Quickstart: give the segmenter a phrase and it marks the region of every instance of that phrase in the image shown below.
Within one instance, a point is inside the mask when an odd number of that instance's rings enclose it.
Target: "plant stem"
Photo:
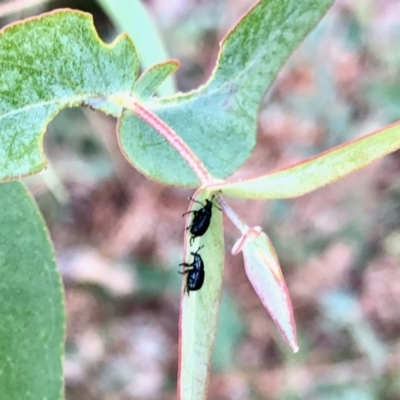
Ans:
[[[249,228],[232,209],[220,194],[216,194],[215,197],[217,201],[227,216],[235,226],[238,230],[240,230],[243,235]]]

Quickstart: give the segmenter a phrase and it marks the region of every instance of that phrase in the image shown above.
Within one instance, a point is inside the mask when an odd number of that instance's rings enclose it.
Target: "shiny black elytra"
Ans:
[[[193,261],[191,264],[185,263],[178,264],[185,267],[183,271],[178,273],[182,274],[188,274],[186,284],[185,291],[189,294],[190,291],[195,291],[200,290],[203,284],[205,276],[204,265],[202,258],[198,252],[205,246],[200,246],[196,252],[191,252],[191,255],[193,255]]]
[[[183,216],[192,212],[194,215],[191,225],[186,228],[186,230],[190,230],[190,232],[193,236],[190,239],[190,244],[192,244],[196,237],[203,236],[209,227],[212,215],[212,209],[213,205],[221,211],[221,209],[213,203],[214,194],[210,200],[206,199],[206,203],[204,204],[198,201],[191,199],[194,202],[203,206],[198,210],[192,210],[187,212],[183,214]]]

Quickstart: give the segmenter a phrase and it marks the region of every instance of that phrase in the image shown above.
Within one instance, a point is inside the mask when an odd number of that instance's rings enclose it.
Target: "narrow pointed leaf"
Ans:
[[[224,194],[235,197],[261,199],[291,198],[303,195],[342,178],[351,173],[360,169],[400,148],[400,124],[397,123],[366,136],[344,144],[295,165],[252,178],[233,181],[209,186],[214,190],[222,190]]]
[[[162,38],[154,22],[146,9],[146,4],[139,0],[131,0],[128,2],[125,0],[98,0],[99,2],[115,25],[122,31],[128,33],[134,42],[136,47],[141,66],[146,70],[150,68],[155,64],[164,62],[169,58]],[[160,87],[160,94],[164,96],[171,96],[176,92],[174,80],[169,77]]]
[[[175,72],[179,65],[178,61],[169,61],[167,62],[161,63],[153,66],[143,73],[135,83],[133,90],[136,96],[142,100],[146,100],[155,94],[158,89],[168,76]]]
[[[210,226],[205,235],[197,239],[190,248],[189,243],[190,234],[186,238],[186,245],[185,262],[191,263],[194,257],[190,253],[198,250],[199,246],[204,245],[204,248],[199,251],[204,263],[205,277],[203,287],[197,291],[193,291],[188,295],[182,292],[180,323],[180,335],[179,374],[178,378],[179,386],[179,398],[183,400],[189,399],[194,400],[203,400],[207,398],[207,388],[212,351],[216,335],[221,292],[222,278],[224,259],[224,250],[222,224],[222,213],[218,210],[214,210]],[[195,199],[203,202],[205,197],[201,195]],[[183,275],[183,288],[186,283],[186,277]]]
[[[247,231],[237,242],[232,249],[232,253],[236,254],[241,251],[243,252],[244,262],[246,273],[252,285],[261,301],[268,311],[281,333],[285,340],[295,353],[298,351],[296,329],[291,301],[289,293],[282,273],[276,253],[269,239],[259,226]]]
[[[43,221],[34,202],[19,182],[0,184],[0,356],[0,398],[10,400],[32,400],[45,399],[58,400],[62,398],[63,386],[62,360],[64,340],[64,326],[63,295],[60,277],[55,264],[53,250]]]
[[[224,178],[230,175],[248,158],[255,143],[257,119],[259,105],[265,92],[288,57],[305,36],[319,21],[332,3],[332,0],[261,0],[241,20],[231,31],[222,43],[216,67],[209,81],[198,90],[154,104],[152,110],[171,127],[193,150],[213,177]],[[130,112],[125,112],[120,123],[120,142],[127,157],[134,166],[148,176],[165,183],[183,186],[198,186],[198,179],[188,165],[182,161],[178,153],[148,125],[138,122],[136,117]],[[154,154],[157,154],[157,162],[154,162]]]
[[[50,120],[63,108],[87,104],[111,114],[119,115],[123,109],[113,102],[108,100],[110,96],[130,93],[138,73],[138,62],[133,44],[126,35],[122,35],[111,45],[104,44],[99,38],[94,28],[92,17],[88,14],[69,10],[61,10],[23,21],[7,27],[0,32],[0,59],[1,73],[0,96],[0,181],[38,172],[44,168],[45,164],[42,147],[43,135]]]

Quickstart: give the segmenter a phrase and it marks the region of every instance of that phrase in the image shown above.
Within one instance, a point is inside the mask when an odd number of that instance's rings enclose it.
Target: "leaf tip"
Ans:
[[[231,251],[232,255],[236,255],[243,250],[245,246],[259,236],[262,232],[262,228],[260,226],[256,226],[252,228],[246,228],[248,229],[244,232],[243,232],[241,237],[237,240],[233,246]]]

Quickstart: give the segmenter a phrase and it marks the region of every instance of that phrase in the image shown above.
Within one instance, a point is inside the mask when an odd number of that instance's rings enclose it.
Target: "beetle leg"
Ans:
[[[190,296],[190,292],[187,283],[184,290],[184,292],[186,292],[188,296]]]
[[[222,209],[218,206],[220,205],[216,205],[214,202],[213,204],[216,208],[222,212]]]
[[[191,271],[192,270],[194,269],[192,268],[188,268],[190,269],[186,269],[183,271],[178,271],[179,274],[183,275]]]
[[[179,266],[183,266],[185,267],[183,271],[178,271],[178,273],[182,275],[187,273],[192,270],[193,270],[193,268],[191,264],[185,263],[180,263]]]
[[[182,214],[182,218],[183,217],[188,214],[197,212],[197,210],[193,210],[186,212]]]
[[[213,201],[213,200],[215,196],[216,195],[213,195],[210,200],[210,201],[213,205],[214,206],[221,211],[223,210],[218,206],[220,205],[215,204]]]
[[[203,248],[204,248],[204,245],[201,245],[201,247],[200,245],[198,249],[195,253],[191,252],[191,253],[193,256],[198,254],[199,251]]]
[[[204,204],[199,201],[196,200],[191,197],[189,199],[193,202],[197,203],[203,206],[204,208]]]
[[[194,268],[189,264],[187,263],[181,263],[178,265],[183,266],[187,267],[182,271],[178,271],[178,273],[182,275],[186,274]],[[189,289],[187,283],[187,281],[185,287],[184,291],[189,297],[190,293]],[[192,268],[187,268],[190,267]]]

